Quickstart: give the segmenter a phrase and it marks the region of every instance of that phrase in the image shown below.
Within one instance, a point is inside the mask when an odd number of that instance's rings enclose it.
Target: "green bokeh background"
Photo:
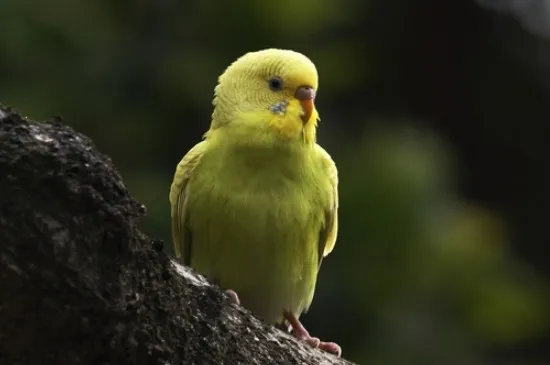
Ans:
[[[546,219],[550,200],[548,163],[549,77],[548,38],[527,28],[512,15],[483,8],[472,1],[292,0],[267,1],[85,0],[0,0],[0,101],[37,120],[61,114],[69,125],[91,137],[102,152],[110,154],[133,195],[149,208],[142,228],[152,236],[164,239],[170,252],[168,190],[176,164],[209,127],[213,90],[218,76],[228,64],[245,52],[269,47],[290,48],[306,54],[316,63],[321,78],[317,104],[322,119],[318,132],[319,142],[331,153],[340,170],[340,235],[335,251],[324,261],[314,302],[304,321],[314,335],[341,343],[345,357],[361,364],[519,364],[550,364],[549,279]]]

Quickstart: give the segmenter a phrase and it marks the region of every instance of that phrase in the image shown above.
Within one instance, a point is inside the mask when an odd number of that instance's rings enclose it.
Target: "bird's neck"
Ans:
[[[229,157],[235,162],[241,161],[242,164],[253,167],[260,168],[265,167],[267,163],[272,166],[280,164],[285,165],[301,165],[301,162],[308,158],[310,150],[314,148],[315,144],[313,141],[305,141],[304,138],[285,138],[269,128],[259,128],[257,124],[243,124],[229,123],[217,128],[211,129],[204,135],[214,149],[219,150],[223,156]]]

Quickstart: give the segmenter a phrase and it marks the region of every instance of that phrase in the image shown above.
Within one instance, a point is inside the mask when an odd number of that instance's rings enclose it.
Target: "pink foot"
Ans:
[[[292,328],[292,335],[298,339],[303,341],[310,345],[311,347],[318,348],[324,351],[334,354],[340,358],[342,352],[341,347],[337,344],[333,342],[322,342],[319,338],[310,336],[309,332],[305,328],[297,318],[292,313],[285,311],[284,314],[285,319],[287,320]]]
[[[240,304],[240,301],[238,296],[236,292],[230,289],[225,291],[225,294],[229,296],[232,302],[238,305]]]

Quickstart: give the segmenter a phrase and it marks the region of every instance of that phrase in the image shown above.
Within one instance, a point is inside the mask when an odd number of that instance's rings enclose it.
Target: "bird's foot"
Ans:
[[[225,294],[228,295],[233,303],[238,305],[240,304],[240,300],[237,294],[234,290],[233,290],[230,289],[225,291]]]
[[[296,338],[305,342],[311,346],[336,355],[336,356],[340,357],[342,352],[341,347],[337,344],[333,342],[322,342],[319,338],[310,336],[309,332],[305,328],[297,318],[292,313],[285,311],[284,314],[285,319],[288,321],[292,329],[291,334]]]

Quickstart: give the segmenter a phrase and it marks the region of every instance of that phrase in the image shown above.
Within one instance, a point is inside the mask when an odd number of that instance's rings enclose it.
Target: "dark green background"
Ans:
[[[549,299],[548,210],[550,199],[548,154],[550,149],[550,45],[544,26],[545,8],[525,7],[522,17],[481,7],[474,1],[316,0],[241,1],[109,0],[0,0],[0,101],[37,120],[61,114],[71,126],[93,138],[100,150],[112,156],[132,193],[149,208],[143,227],[146,232],[170,243],[168,191],[175,165],[209,126],[213,90],[218,76],[229,63],[246,52],[268,47],[290,48],[306,54],[316,63],[321,78],[317,102],[321,117],[318,140],[332,154],[340,170],[340,235],[335,251],[324,262],[311,312],[303,318],[313,334],[341,343],[346,357],[362,364],[470,364],[544,364],[549,362]],[[500,1],[503,8],[514,2]]]

